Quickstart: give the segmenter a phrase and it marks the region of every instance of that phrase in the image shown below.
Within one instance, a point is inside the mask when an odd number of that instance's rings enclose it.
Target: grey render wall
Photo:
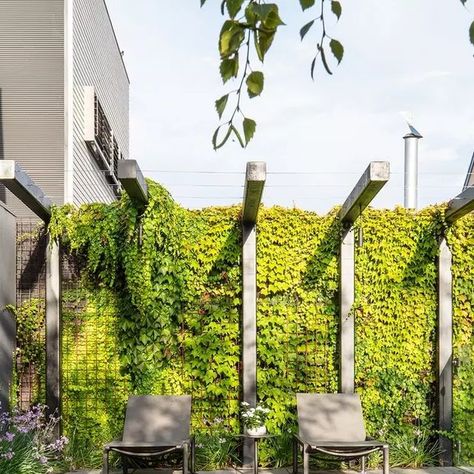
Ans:
[[[78,203],[95,201],[110,202],[115,199],[112,187],[107,182],[97,163],[88,150],[84,140],[84,86],[93,86],[125,159],[129,157],[129,81],[104,0],[74,0],[72,13],[73,27],[73,122],[72,126],[73,144],[73,202]]]
[[[8,407],[9,396],[13,370],[13,360],[15,348],[16,328],[14,317],[11,313],[3,309],[8,305],[16,305],[16,220],[14,215],[0,203],[0,401],[3,408]]]
[[[30,176],[55,203],[62,203],[64,196],[63,182],[64,168],[64,0],[0,0],[0,159],[17,160]],[[33,216],[28,210],[6,190],[1,189],[0,197],[18,217]]]

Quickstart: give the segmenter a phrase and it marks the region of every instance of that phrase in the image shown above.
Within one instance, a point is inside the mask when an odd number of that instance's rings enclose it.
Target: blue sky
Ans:
[[[330,77],[317,67],[315,81],[310,78],[309,69],[319,32],[309,33],[303,43],[299,39],[299,28],[313,17],[314,13],[300,11],[297,0],[281,0],[281,15],[286,24],[280,31],[263,65],[266,81],[263,96],[244,103],[244,113],[257,121],[257,134],[245,151],[233,142],[214,152],[210,140],[218,122],[213,101],[234,87],[222,85],[218,71],[217,39],[222,21],[219,11],[220,0],[208,0],[204,8],[199,8],[199,0],[107,0],[109,9],[131,81],[130,100],[131,158],[138,160],[144,174],[164,184],[181,204],[192,208],[241,202],[245,163],[254,160],[266,161],[268,177],[263,199],[265,205],[294,206],[323,213],[343,202],[370,160],[389,160],[393,176],[374,202],[376,207],[392,207],[403,202],[403,136],[408,130],[400,112],[409,111],[424,138],[420,144],[419,171],[419,207],[448,200],[460,192],[474,148],[474,49],[468,40],[468,28],[474,16],[474,0],[469,0],[464,9],[458,0],[342,0],[343,14],[339,23],[330,17],[329,34],[344,43],[345,57]]]

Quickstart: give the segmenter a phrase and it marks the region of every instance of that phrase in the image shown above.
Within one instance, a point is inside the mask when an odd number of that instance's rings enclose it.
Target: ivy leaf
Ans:
[[[228,101],[228,94],[225,95],[215,101],[215,107],[219,117],[219,119],[221,118],[224,111],[227,103]]]
[[[246,82],[248,90],[248,94],[250,98],[256,97],[262,93],[264,85],[264,76],[262,72],[258,71],[255,71],[248,75]]]
[[[243,122],[243,126],[245,141],[246,146],[253,137],[256,129],[256,122],[253,120],[249,118],[244,118]]]
[[[474,46],[474,22],[472,22],[469,31],[470,41]]]
[[[338,62],[339,65],[343,57],[344,51],[343,45],[337,40],[333,39],[331,39],[330,43],[330,47],[333,54],[336,58]]]
[[[302,41],[305,35],[306,35],[313,25],[314,23],[314,19],[303,26],[300,30],[300,35]]]
[[[331,8],[332,12],[336,15],[337,19],[339,20],[342,13],[342,7],[340,2],[336,0],[332,0],[331,4]]]
[[[233,126],[229,126],[227,131],[222,141],[218,144],[217,142],[219,131],[221,127],[220,125],[215,131],[212,138],[212,142],[214,150],[216,150],[220,148],[226,143],[229,138],[232,131]]]
[[[326,71],[329,75],[332,75],[332,73],[328,65],[325,54],[324,48],[318,44],[317,47],[321,54],[321,59],[324,67]]]
[[[237,52],[233,58],[226,58],[221,61],[220,66],[220,73],[224,84],[233,77],[237,77],[239,68],[239,58]]]
[[[235,17],[240,10],[242,6],[243,2],[243,0],[227,0],[226,3],[228,13],[231,18],[235,18]]]
[[[315,5],[315,0],[299,0],[300,2],[301,7],[303,11]]]

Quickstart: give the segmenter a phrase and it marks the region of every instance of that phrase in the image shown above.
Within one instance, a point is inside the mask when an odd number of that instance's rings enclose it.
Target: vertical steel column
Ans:
[[[253,406],[257,404],[257,283],[256,279],[257,271],[256,253],[257,221],[258,212],[263,192],[266,176],[266,162],[255,162],[247,162],[242,213],[242,263],[243,285],[242,333],[243,343],[242,360],[243,364],[242,381],[243,400]],[[254,457],[256,447],[254,439],[244,438],[243,451],[243,463],[244,467],[257,469]]]
[[[340,354],[339,381],[341,393],[354,393],[355,363],[355,351],[354,347],[355,331],[354,316],[351,311],[354,301],[354,276],[355,272],[354,267],[354,231],[352,227],[343,230],[340,248]]]
[[[61,332],[61,267],[60,248],[58,244],[50,240],[47,250],[46,259],[46,403],[50,414],[61,415],[61,402],[60,398],[61,380],[61,368],[60,364],[61,356],[60,338]],[[58,434],[60,430],[59,425],[57,425]]]
[[[243,366],[242,382],[243,386],[243,400],[247,402],[252,406],[255,406],[257,402],[257,381],[256,376],[257,353],[256,298],[256,225],[252,224],[243,224],[242,270],[243,272],[243,325],[242,329],[243,345],[243,352],[242,354]],[[253,463],[254,441],[244,437],[243,463],[245,467],[252,467]]]
[[[15,306],[16,302],[16,218],[9,210],[0,203],[0,313],[0,412],[9,409],[10,397],[10,390],[12,381],[16,343],[16,324],[14,315],[9,311],[4,308],[8,305]]]
[[[452,308],[452,275],[451,271],[452,259],[451,251],[447,245],[445,238],[443,237],[440,242],[439,251],[440,249],[438,264],[438,422],[439,429],[443,431],[450,431],[452,427],[453,404],[452,393],[452,333],[453,329]],[[441,464],[445,466],[452,466],[452,444],[450,440],[444,436],[440,435],[439,440],[442,451],[440,458]]]

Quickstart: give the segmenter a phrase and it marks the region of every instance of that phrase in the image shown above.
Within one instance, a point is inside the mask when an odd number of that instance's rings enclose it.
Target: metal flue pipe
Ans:
[[[424,137],[412,126],[409,123],[410,132],[403,137],[405,141],[405,159],[404,182],[404,207],[407,208],[416,209],[418,202],[418,140]]]

